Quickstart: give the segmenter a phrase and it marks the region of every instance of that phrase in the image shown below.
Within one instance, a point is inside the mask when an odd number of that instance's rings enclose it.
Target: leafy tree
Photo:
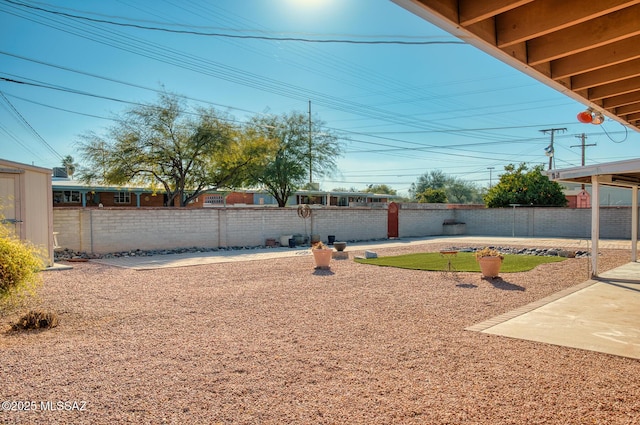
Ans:
[[[76,165],[74,158],[70,155],[68,155],[63,158],[62,162],[62,166],[65,168],[67,177],[68,175],[71,179],[74,174],[77,167],[77,163]]]
[[[444,191],[445,196],[445,200],[440,202],[469,203],[478,202],[483,202],[478,188],[473,183],[454,177],[445,175],[441,170],[433,170],[418,177],[417,182],[410,185],[409,194],[414,200],[419,201],[424,198],[425,189],[440,190]],[[432,192],[429,197],[436,196]],[[437,195],[435,199],[442,199]]]
[[[419,194],[423,193],[427,188],[432,189],[444,189],[447,179],[446,175],[440,170],[433,170],[418,177],[417,181],[416,183],[412,183],[409,189],[409,194],[415,199],[417,199]]]
[[[385,184],[380,184],[382,185],[368,185],[364,192],[368,193],[383,194],[396,195],[397,191]]]
[[[322,176],[327,174],[335,169],[337,156],[342,152],[336,136],[322,129],[323,122],[313,119],[310,130],[308,117],[301,113],[294,112],[279,116],[257,116],[252,119],[247,131],[251,138],[263,140],[270,148],[266,161],[260,169],[252,168],[251,180],[253,184],[260,185],[277,200],[279,207],[284,207],[289,197],[313,175]]]
[[[183,207],[207,190],[241,185],[246,178],[245,171],[264,157],[265,149],[257,140],[244,138],[242,132],[214,110],[201,108],[190,114],[176,95],[163,92],[156,103],[134,107],[126,112],[116,125],[109,129],[106,137],[100,137],[92,133],[82,136],[80,149],[83,159],[90,165],[81,170],[81,179],[116,185],[133,184],[163,188],[167,195],[169,207],[177,204]]]
[[[562,187],[556,182],[549,180],[547,176],[543,174],[543,165],[537,165],[530,169],[523,163],[516,167],[512,164],[505,166],[505,173],[501,175],[499,183],[491,188],[487,193],[484,198],[486,205],[491,208],[500,207],[507,207],[512,204],[539,206],[566,206],[568,202],[562,190]]]
[[[455,177],[451,177],[446,184],[445,191],[449,202],[458,203],[460,204],[477,202],[478,201],[482,202],[482,199],[476,186],[472,183]]]
[[[444,189],[438,189],[426,188],[425,190],[417,195],[417,201],[420,203],[446,203],[447,201],[446,194]]]

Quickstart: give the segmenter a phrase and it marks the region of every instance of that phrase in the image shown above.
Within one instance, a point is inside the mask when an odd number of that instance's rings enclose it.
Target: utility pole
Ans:
[[[487,167],[488,171],[489,169],[490,174],[489,189],[493,188],[492,187],[492,172],[495,167]]]
[[[309,162],[309,183],[313,183],[312,172],[312,164],[313,160],[312,153],[312,130],[311,107],[311,102],[309,99],[308,106],[308,122],[309,128],[308,132]]]
[[[540,131],[544,134],[546,134],[550,133],[551,135],[551,140],[550,145],[546,148],[545,149],[546,155],[549,156],[549,165],[548,169],[551,170],[553,166],[554,156],[554,136],[557,131],[561,131],[564,132],[568,129],[564,128],[553,128],[549,129],[539,130]]]
[[[596,146],[596,144],[585,144],[585,142],[587,138],[586,134],[582,133],[581,135],[575,135],[576,138],[580,138],[581,139],[581,143],[580,145],[576,145],[570,146],[572,148],[577,147],[581,147],[581,166],[585,167],[585,155],[586,147],[591,146]],[[583,190],[585,189],[585,185],[583,183],[581,186]]]

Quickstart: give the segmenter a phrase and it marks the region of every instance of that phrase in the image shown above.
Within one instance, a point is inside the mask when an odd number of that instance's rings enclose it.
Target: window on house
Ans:
[[[58,191],[54,193],[54,203],[81,203],[81,193],[78,191]]]
[[[206,197],[205,195],[204,203],[207,204],[223,204],[224,200],[222,195],[207,195]]]
[[[128,204],[131,202],[130,197],[130,193],[128,192],[118,192],[114,194],[114,202],[118,204]]]

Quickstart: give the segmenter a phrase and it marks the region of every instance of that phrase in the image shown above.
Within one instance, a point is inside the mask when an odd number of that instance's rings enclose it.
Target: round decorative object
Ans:
[[[342,251],[346,248],[347,244],[346,242],[334,242],[334,244],[333,245],[336,250],[340,252]]]
[[[299,217],[305,219],[311,216],[312,212],[311,207],[307,204],[303,204],[298,206],[297,212]]]

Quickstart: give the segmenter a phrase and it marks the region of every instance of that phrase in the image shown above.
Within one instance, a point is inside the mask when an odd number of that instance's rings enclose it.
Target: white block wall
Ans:
[[[158,208],[54,208],[54,231],[59,232],[58,241],[62,247],[85,252],[102,253],[132,250],[166,249],[190,247],[214,248],[264,245],[267,238],[274,238],[279,241],[281,235],[300,235],[319,234],[325,243],[331,234],[339,241],[376,240],[387,238],[387,210],[383,208],[358,207],[354,208],[340,207],[313,208],[311,217],[305,220],[299,217],[296,208],[233,208],[202,209]],[[442,225],[445,220],[464,221],[467,235],[498,236],[591,238],[591,211],[586,209],[550,208],[454,209],[420,207],[414,209],[410,203],[399,208],[399,237],[418,237],[442,235]],[[601,211],[600,238],[631,239],[631,209],[627,207],[602,207]]]

